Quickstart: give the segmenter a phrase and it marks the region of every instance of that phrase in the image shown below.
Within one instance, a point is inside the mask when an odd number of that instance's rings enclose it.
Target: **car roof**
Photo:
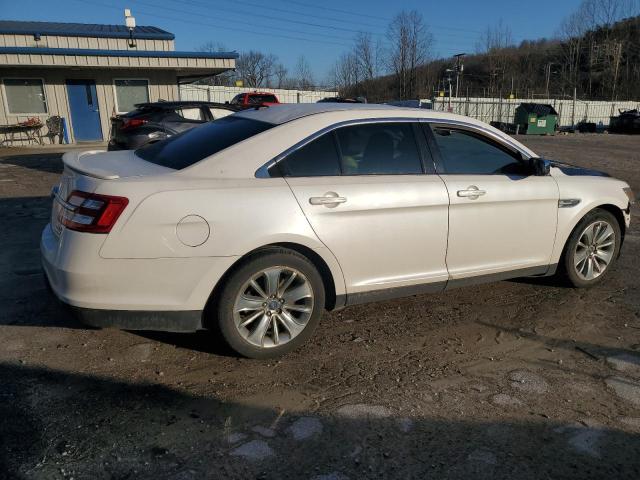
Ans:
[[[376,117],[383,115],[399,118],[417,118],[426,117],[445,120],[463,120],[468,123],[486,126],[483,122],[468,117],[464,117],[455,114],[427,109],[421,109],[380,104],[323,103],[293,104],[283,104],[253,108],[236,113],[235,116],[265,122],[274,125],[279,125],[310,116],[335,112],[351,113],[354,119],[371,116]]]
[[[326,103],[310,103],[306,104],[282,104],[266,107],[260,107],[253,109],[247,109],[235,115],[276,125],[286,123],[294,120],[312,115],[331,112],[342,111],[350,111],[359,112],[387,110],[394,111],[399,109],[388,106],[376,104]]]

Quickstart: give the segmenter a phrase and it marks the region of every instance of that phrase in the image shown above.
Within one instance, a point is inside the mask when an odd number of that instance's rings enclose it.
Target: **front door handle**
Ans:
[[[486,191],[479,189],[476,185],[471,185],[466,189],[457,191],[457,197],[465,197],[474,200],[481,196],[486,194]]]
[[[338,206],[338,204],[344,203],[348,200],[344,197],[340,197],[337,193],[333,192],[327,192],[323,196],[317,197],[313,197],[309,198],[309,203],[312,205],[323,205],[329,208],[333,208]]]

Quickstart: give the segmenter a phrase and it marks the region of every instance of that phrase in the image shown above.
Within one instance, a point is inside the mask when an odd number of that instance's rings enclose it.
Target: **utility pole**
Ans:
[[[616,87],[618,75],[620,60],[622,49],[622,42],[616,44],[614,53],[615,61],[614,75],[612,91],[612,102],[615,101]]]
[[[461,74],[463,71],[462,57],[464,57],[466,53],[461,53],[454,55],[454,56],[456,60],[455,70],[456,74],[456,89],[455,94],[456,98],[458,98],[459,88],[459,78]]]
[[[546,95],[547,99],[550,98],[549,86],[550,82],[551,70],[551,63],[548,63],[546,66]]]
[[[446,69],[448,88],[449,92],[448,93],[448,111],[451,112],[452,110],[452,106],[451,102],[452,98],[452,90],[451,79],[452,81],[451,74],[455,71],[451,69]]]

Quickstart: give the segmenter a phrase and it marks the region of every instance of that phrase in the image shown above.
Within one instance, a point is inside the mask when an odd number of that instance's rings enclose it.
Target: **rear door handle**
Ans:
[[[323,205],[329,208],[333,208],[338,206],[338,204],[345,203],[348,199],[344,197],[340,197],[337,193],[333,192],[328,192],[323,195],[325,196],[315,197],[310,197],[308,202],[312,205]]]
[[[465,197],[474,200],[481,196],[486,194],[486,191],[479,189],[476,185],[471,185],[466,189],[457,191],[457,197]]]

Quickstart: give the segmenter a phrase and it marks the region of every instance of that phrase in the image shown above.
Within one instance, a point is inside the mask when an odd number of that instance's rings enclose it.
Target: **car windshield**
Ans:
[[[135,152],[138,157],[155,164],[179,170],[188,167],[209,156],[271,128],[273,125],[268,123],[234,116],[229,116],[186,131],[169,139],[140,148]]]

